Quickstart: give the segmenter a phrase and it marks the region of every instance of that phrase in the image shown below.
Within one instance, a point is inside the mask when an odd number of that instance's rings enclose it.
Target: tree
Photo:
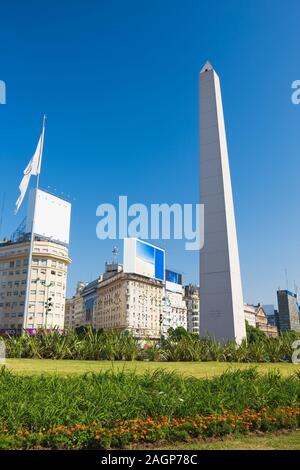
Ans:
[[[247,339],[248,343],[256,343],[258,342],[263,341],[267,338],[266,337],[265,333],[258,328],[253,326],[249,324],[247,320],[246,321],[246,331]]]
[[[171,327],[171,328],[168,329],[168,339],[169,339],[176,342],[180,341],[183,338],[189,336],[189,334],[185,328],[181,326],[180,326],[175,329]]]

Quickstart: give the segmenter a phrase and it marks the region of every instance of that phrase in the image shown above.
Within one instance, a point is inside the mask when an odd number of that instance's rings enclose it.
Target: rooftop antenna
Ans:
[[[287,268],[285,268],[285,274],[286,288],[288,291],[288,277]]]
[[[3,194],[1,207],[0,218],[0,234],[2,229],[3,218],[5,203],[6,193],[4,192]]]
[[[297,287],[296,283],[294,279],[294,292],[297,296],[298,298],[298,285]]]
[[[115,246],[114,246],[112,251],[113,257],[112,262],[113,260],[113,264],[117,264],[117,260],[118,248]]]

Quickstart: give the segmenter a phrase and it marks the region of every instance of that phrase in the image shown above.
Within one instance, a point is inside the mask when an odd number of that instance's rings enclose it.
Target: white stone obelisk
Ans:
[[[200,334],[210,336],[220,341],[235,340],[239,343],[246,336],[241,278],[233,200],[223,110],[219,77],[208,62],[201,70],[199,87],[200,105],[200,201],[204,206],[204,245],[200,252]]]

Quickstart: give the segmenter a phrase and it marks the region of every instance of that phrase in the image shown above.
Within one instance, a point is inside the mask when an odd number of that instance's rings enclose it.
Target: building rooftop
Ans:
[[[286,290],[288,289],[284,290],[279,290],[281,289],[277,290],[277,294],[285,294],[291,296],[295,298],[297,298],[297,294],[292,292],[293,291]]]

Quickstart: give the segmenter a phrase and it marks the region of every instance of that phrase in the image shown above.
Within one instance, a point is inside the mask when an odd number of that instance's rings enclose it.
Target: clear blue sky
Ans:
[[[26,1],[2,0],[0,8],[0,79],[7,83],[7,105],[0,107],[0,197],[7,192],[2,235],[9,235],[25,214],[25,203],[17,218],[12,214],[23,169],[31,157],[37,142],[43,112],[48,115],[41,183],[42,188],[49,186],[74,197],[70,253],[73,261],[70,271],[68,292],[72,293],[78,279],[90,280],[103,270],[104,261],[111,258],[112,241],[98,241],[95,234],[97,205],[103,202],[117,203],[118,194],[128,195],[130,203],[139,202],[196,203],[198,199],[198,73],[204,62],[209,58],[221,78],[236,214],[245,302],[275,302],[277,286],[286,287],[284,269],[288,269],[289,287],[293,287],[294,279],[300,286],[299,217],[299,183],[300,107],[291,104],[291,82],[300,78],[299,46],[300,42],[300,1],[252,0],[210,0],[94,1],[64,0]],[[166,250],[168,267],[184,272],[184,282],[198,281],[198,256],[185,250],[182,241],[160,243]]]

